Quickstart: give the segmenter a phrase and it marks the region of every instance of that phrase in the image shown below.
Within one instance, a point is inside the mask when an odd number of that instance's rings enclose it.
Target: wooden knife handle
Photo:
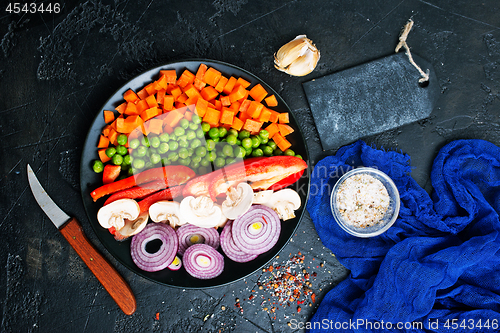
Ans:
[[[63,225],[59,230],[96,277],[115,301],[120,308],[125,314],[130,315],[134,313],[136,309],[136,300],[129,285],[118,272],[97,250],[89,241],[83,232],[80,224],[75,218],[71,218],[68,222]]]

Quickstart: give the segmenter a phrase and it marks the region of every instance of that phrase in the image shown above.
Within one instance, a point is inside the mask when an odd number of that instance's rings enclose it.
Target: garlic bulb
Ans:
[[[275,68],[294,76],[304,76],[312,72],[316,66],[320,56],[320,52],[312,42],[306,35],[299,35],[293,40],[282,46],[274,56]]]

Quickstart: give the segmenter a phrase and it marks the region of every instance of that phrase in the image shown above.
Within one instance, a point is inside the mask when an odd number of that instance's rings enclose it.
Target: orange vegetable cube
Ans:
[[[199,91],[201,91],[206,85],[206,83],[201,80],[197,78],[196,77],[193,83],[193,86]]]
[[[251,100],[248,100],[248,99],[244,101],[240,104],[239,111],[244,112],[246,112],[250,104]]]
[[[215,88],[219,93],[223,92],[224,88],[227,83],[229,79],[224,76],[221,76],[221,79],[220,77],[219,81],[215,87]]]
[[[125,115],[133,115],[138,114],[137,108],[136,104],[132,103],[133,102],[129,102],[128,101],[127,106],[124,112]]]
[[[278,104],[278,102],[275,96],[276,95],[270,95],[270,96],[264,99],[267,106],[272,107],[276,107]]]
[[[208,101],[207,101],[202,98],[198,98],[196,105],[195,111],[198,116],[203,117],[205,114],[207,110],[208,106]]]
[[[222,105],[223,106],[230,106],[231,104],[231,102],[229,96],[222,96],[220,97],[220,101]]]
[[[183,93],[184,94],[179,95],[176,99],[176,102],[183,103],[188,99],[188,96],[187,95]]]
[[[180,87],[178,86],[173,86],[169,93],[176,99],[183,93]]]
[[[159,134],[162,132],[163,128],[163,122],[161,119],[153,118],[149,120],[148,119],[147,126],[148,132],[154,133],[155,134]]]
[[[249,87],[251,83],[250,82],[246,80],[241,77],[239,77],[236,82],[236,85],[241,85],[245,88]]]
[[[278,122],[278,118],[280,113],[276,111],[272,110],[269,111],[271,111],[271,115],[269,121],[271,122],[276,123]]]
[[[223,89],[223,93],[227,95],[229,95],[233,90],[237,81],[237,79],[233,76],[229,78],[227,83],[226,84]]]
[[[166,89],[168,85],[167,79],[165,75],[161,75],[160,77],[161,78],[156,81],[154,86],[157,91],[159,90]]]
[[[283,137],[294,132],[294,129],[288,125],[284,124],[278,124],[279,131],[280,133]]]
[[[207,66],[206,64],[202,63],[201,63],[197,71],[196,75],[196,79],[203,80],[203,79],[208,67]]]
[[[154,94],[153,94],[149,96],[145,99],[147,103],[150,108],[157,107],[158,107],[158,103],[157,102]]]
[[[225,124],[232,125],[234,117],[234,111],[231,110],[227,108],[223,108],[222,113],[221,111],[220,122],[221,124]]]
[[[163,102],[166,91],[165,89],[161,89],[157,91],[156,98],[157,103],[163,105]]]
[[[186,104],[181,102],[177,102],[177,100],[174,104],[174,109],[180,109],[186,107]]]
[[[291,144],[287,139],[283,138],[283,140],[279,143],[277,143],[277,146],[283,151],[284,151],[291,147]]]
[[[241,103],[238,101],[237,101],[233,103],[228,107],[231,109],[235,111],[236,114],[239,110]]]
[[[164,123],[172,128],[174,128],[184,116],[182,113],[177,110],[173,110],[169,112],[168,112],[165,117],[163,121]]]
[[[269,139],[273,138],[274,135],[279,132],[279,129],[276,123],[271,123],[270,125],[265,128],[265,130],[269,132]]]
[[[181,88],[184,87],[189,84],[194,82],[195,76],[196,75],[190,72],[190,71],[186,69],[181,75],[177,81],[177,85],[181,87]]]
[[[215,89],[213,86],[206,86],[206,87],[202,89],[200,93],[204,100],[210,101],[214,99],[218,96],[219,93]]]
[[[177,80],[177,75],[175,70],[160,70],[160,74],[161,76],[165,76],[167,84],[175,84]]]
[[[234,117],[233,120],[233,124],[232,122],[231,128],[233,128],[239,131],[243,128],[244,123],[245,122],[241,120],[237,117]]]
[[[148,94],[149,95],[155,94],[156,92],[156,90],[154,86],[154,83],[149,83],[151,84],[146,85],[144,88]]]
[[[263,86],[259,83],[252,88],[250,89],[249,94],[255,101],[260,102],[265,98],[268,93]]]
[[[220,116],[220,111],[209,107],[203,117],[203,121],[206,122],[212,126],[217,126],[218,122],[219,124]]]
[[[288,112],[284,112],[286,113],[280,113],[278,117],[279,123],[283,124],[284,123],[289,123],[289,116]]]
[[[188,111],[184,113],[184,118],[190,121],[192,120],[193,112],[189,111]]]
[[[163,109],[167,111],[169,111],[173,109],[174,104],[175,100],[174,101],[174,96],[170,95],[165,95],[163,101]]]
[[[252,133],[255,133],[260,131],[262,124],[263,123],[252,119],[246,119],[243,129],[245,129]]]
[[[137,102],[136,107],[137,114],[139,114],[143,112],[144,111],[150,107],[146,101],[147,100],[142,99]]]
[[[207,69],[203,78],[203,81],[209,85],[213,87],[215,87],[219,81],[222,75],[220,71],[217,70],[212,67],[211,67]]]
[[[183,90],[186,95],[190,98],[192,97],[199,96],[200,94],[198,90],[198,89],[195,88],[193,84],[187,84],[189,85],[185,86]]]
[[[274,134],[272,138],[273,140],[277,145],[284,140],[283,136],[278,132]]]
[[[104,110],[103,112],[104,120],[106,124],[112,123],[115,119],[115,116],[113,111],[108,110]]]
[[[262,122],[264,123],[269,121],[271,114],[271,112],[268,108],[264,107],[263,108],[258,119]]]
[[[144,122],[162,113],[161,109],[158,107],[152,107],[142,112],[140,115],[140,116]]]
[[[240,112],[240,113],[238,117],[238,118],[244,122],[248,119],[252,119],[251,118],[248,114],[249,113],[244,112]]]
[[[109,139],[103,135],[100,135],[99,141],[97,147],[98,148],[107,148],[109,145]]]
[[[109,134],[108,133],[108,138],[110,142],[111,143],[116,146],[117,146],[117,141],[118,133],[115,129],[111,128]]]
[[[125,111],[127,106],[127,102],[125,102],[121,104],[114,109],[117,111],[119,112],[117,113],[123,114]]]
[[[128,89],[123,95],[125,101],[135,103],[138,99],[139,101],[139,97],[132,89]]]
[[[256,119],[259,118],[261,112],[264,106],[260,103],[255,101],[251,101],[249,106],[246,112],[249,116]]]
[[[99,151],[98,149],[98,153],[99,159],[102,161],[100,162],[106,163],[112,159],[108,157],[105,152],[107,150],[105,149],[100,149]]]
[[[247,93],[247,90],[241,85],[236,86],[233,90],[229,95],[231,103],[232,103],[239,100],[244,97]]]

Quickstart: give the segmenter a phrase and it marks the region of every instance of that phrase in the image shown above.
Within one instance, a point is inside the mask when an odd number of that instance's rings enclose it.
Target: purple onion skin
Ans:
[[[190,224],[186,224],[179,227],[176,231],[179,241],[178,254],[182,256],[187,248],[192,245],[187,242],[188,235],[197,234],[202,235],[205,239],[204,243],[216,249],[218,249],[220,243],[219,240],[219,234],[215,228],[203,228]]]
[[[232,225],[233,221],[228,221],[224,227],[221,233],[220,238],[220,245],[223,251],[228,258],[236,262],[243,263],[248,262],[256,258],[259,255],[253,254],[249,254],[243,251],[236,246],[232,237]]]
[[[224,268],[224,257],[216,250],[212,247],[206,244],[194,244],[187,249],[184,254],[183,260],[183,264],[186,271],[192,276],[199,279],[210,279],[214,278],[218,276],[223,272]],[[199,255],[203,255],[209,257],[211,260],[211,264],[207,267],[203,267],[199,266],[196,262],[196,257]]]

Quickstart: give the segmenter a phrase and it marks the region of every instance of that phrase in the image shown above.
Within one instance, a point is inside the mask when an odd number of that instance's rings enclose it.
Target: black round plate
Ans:
[[[168,269],[152,273],[140,270],[132,261],[130,253],[130,239],[120,242],[116,241],[108,231],[100,226],[97,220],[97,213],[105,199],[94,202],[90,196],[90,192],[102,184],[102,175],[93,173],[92,162],[98,158],[96,146],[102,129],[105,125],[102,110],[112,110],[123,102],[123,93],[130,88],[137,91],[153,80],[157,81],[160,69],[176,69],[178,77],[186,68],[195,74],[201,63],[205,63],[208,67],[213,67],[223,73],[227,77],[233,76],[244,78],[253,85],[260,83],[270,94],[274,94],[277,98],[279,105],[271,109],[281,112],[290,112],[290,125],[296,130],[286,137],[292,144],[294,151],[308,161],[308,154],[305,140],[297,123],[285,101],[269,86],[254,75],[238,67],[222,62],[210,60],[196,59],[170,63],[152,69],[136,77],[125,84],[109,99],[98,113],[88,133],[82,153],[80,178],[81,192],[85,208],[91,224],[98,237],[108,251],[127,268],[143,277],[168,286],[193,289],[220,286],[236,281],[245,277],[260,269],[275,257],[287,243],[294,233],[304,213],[309,190],[309,170],[306,171],[302,177],[294,186],[301,197],[302,203],[300,209],[296,211],[296,218],[282,222],[282,230],[278,242],[272,249],[250,262],[246,263],[237,263],[225,257],[225,267],[223,273],[214,279],[202,280],[191,277],[183,268],[177,271],[172,271]]]

